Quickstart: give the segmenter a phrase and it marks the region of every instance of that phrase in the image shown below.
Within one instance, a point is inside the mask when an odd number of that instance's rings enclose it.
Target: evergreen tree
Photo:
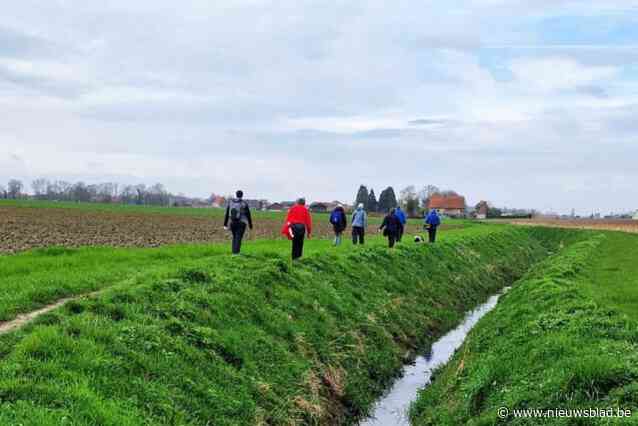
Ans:
[[[366,206],[367,206],[367,210],[370,212],[374,212],[378,211],[378,203],[373,189],[371,189],[369,193]]]
[[[391,186],[381,192],[379,199],[378,206],[378,210],[381,212],[388,212],[392,209],[397,207],[398,204],[394,190]]]
[[[368,200],[368,191],[366,186],[362,185],[361,185],[358,191],[355,202],[355,208],[357,207],[359,203],[362,203],[364,207],[367,206]]]

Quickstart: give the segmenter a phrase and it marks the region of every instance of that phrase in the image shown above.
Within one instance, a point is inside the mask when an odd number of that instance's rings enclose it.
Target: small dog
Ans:
[[[417,234],[414,238],[414,242],[418,244],[418,243],[422,243],[425,242],[424,238],[422,236],[418,235]]]

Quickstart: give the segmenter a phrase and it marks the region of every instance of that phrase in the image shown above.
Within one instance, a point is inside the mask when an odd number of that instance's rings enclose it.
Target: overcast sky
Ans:
[[[621,211],[638,209],[638,0],[579,0],[315,1],[103,0],[17,0],[4,3],[0,23],[0,183],[14,176],[28,182],[37,177],[150,184],[160,181],[171,191],[201,196],[243,188],[248,197],[281,200],[303,195],[312,200],[352,200],[360,183],[379,191],[384,187],[433,184],[462,192],[472,204],[484,198],[499,206],[528,207],[562,212]]]

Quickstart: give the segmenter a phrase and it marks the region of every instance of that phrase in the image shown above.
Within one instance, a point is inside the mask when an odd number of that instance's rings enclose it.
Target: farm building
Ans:
[[[295,204],[293,201],[283,201],[281,202],[275,203],[268,205],[267,209],[273,211],[282,211],[287,210]]]
[[[247,199],[243,201],[245,201],[251,209],[256,210],[262,210],[266,209],[269,204],[268,200],[260,199]]]
[[[351,207],[344,203],[335,200],[331,202],[315,202],[311,203],[309,207],[310,211],[315,212],[330,212],[340,204],[347,212]]]
[[[633,218],[633,220],[638,220],[638,210],[637,210],[634,215]]]
[[[216,195],[212,195],[211,198],[211,206],[214,207],[218,208],[225,207],[226,205],[226,200],[224,197]]]
[[[441,214],[453,217],[464,217],[466,209],[465,199],[463,196],[453,195],[432,195],[429,199],[426,206],[428,210],[434,209],[438,210]]]
[[[476,219],[486,219],[488,214],[489,207],[487,202],[485,201],[480,201],[477,205],[475,215]]]
[[[312,212],[327,212],[328,210],[328,206],[324,203],[318,202],[314,202],[310,204],[309,209]]]

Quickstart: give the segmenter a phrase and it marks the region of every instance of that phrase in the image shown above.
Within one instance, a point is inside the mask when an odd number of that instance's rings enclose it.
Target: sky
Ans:
[[[247,197],[286,201],[302,195],[311,200],[353,200],[360,183],[378,193],[389,184],[397,191],[408,185],[435,185],[462,193],[472,205],[483,198],[499,206],[582,213],[638,210],[638,0],[581,0],[315,1],[101,0],[20,0],[4,5],[0,23],[0,184],[16,177],[27,183],[38,177],[88,182],[164,183],[171,192],[200,196],[243,189]]]

